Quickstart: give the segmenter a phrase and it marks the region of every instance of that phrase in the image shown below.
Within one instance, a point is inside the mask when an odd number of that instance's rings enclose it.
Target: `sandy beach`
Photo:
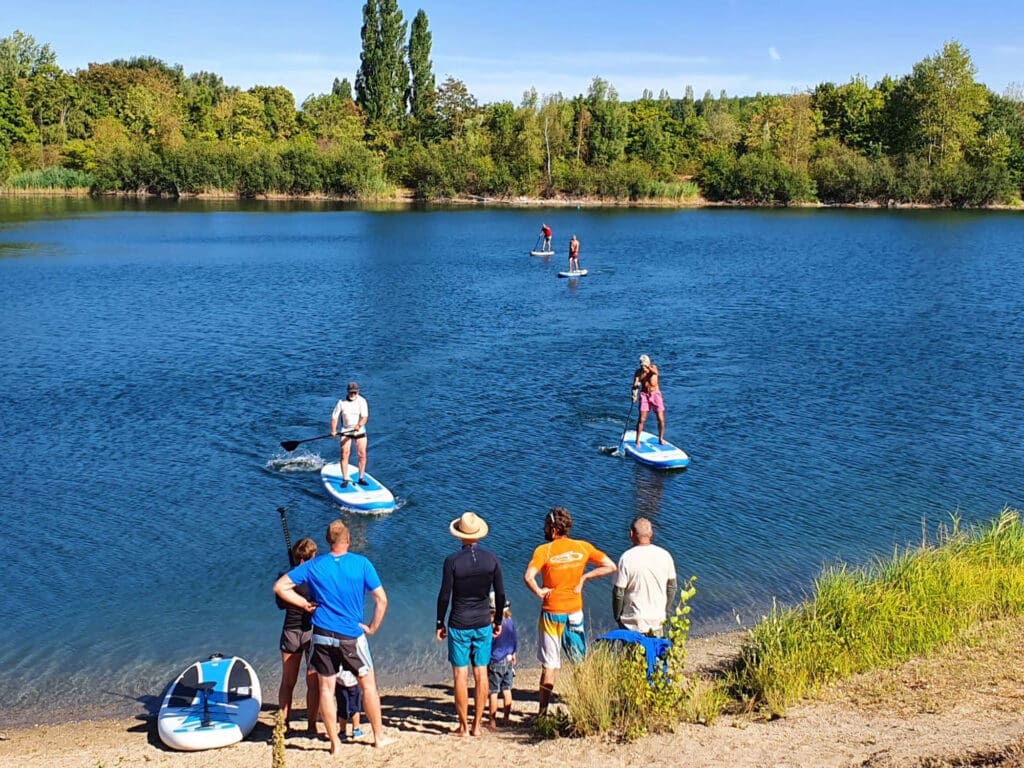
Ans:
[[[906,663],[897,669],[857,676],[791,709],[783,719],[769,720],[744,712],[724,715],[711,726],[681,724],[675,733],[654,735],[626,745],[607,738],[536,740],[525,719],[535,708],[535,670],[524,670],[517,676],[516,709],[511,725],[477,738],[456,738],[446,734],[454,718],[450,685],[438,684],[382,691],[385,727],[398,741],[381,751],[361,742],[346,743],[337,761],[328,756],[326,740],[291,734],[286,743],[287,765],[299,768],[332,764],[413,766],[462,765],[564,766],[570,749],[576,766],[827,766],[888,768],[898,766],[1024,766],[1024,670],[1019,663],[1024,644],[1024,621],[1016,620],[989,625],[979,631],[969,647]],[[0,734],[0,766],[90,768],[132,765],[239,768],[270,764],[273,707],[266,705],[255,730],[244,742],[218,750],[194,753],[171,752],[157,740],[153,720],[143,713],[132,719],[72,723],[11,730]],[[709,675],[734,656],[743,636],[736,633],[691,641],[689,663],[692,670]],[[293,724],[302,729],[301,714]]]

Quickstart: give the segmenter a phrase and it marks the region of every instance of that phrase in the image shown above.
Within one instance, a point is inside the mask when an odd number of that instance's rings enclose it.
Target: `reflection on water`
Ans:
[[[635,487],[635,516],[647,517],[653,522],[657,523],[661,507],[666,482],[682,482],[681,475],[687,471],[686,469],[669,472],[656,470],[644,466],[637,463],[634,471]]]

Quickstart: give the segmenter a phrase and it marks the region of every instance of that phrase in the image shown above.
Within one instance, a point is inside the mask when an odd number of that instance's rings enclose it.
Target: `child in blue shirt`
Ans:
[[[504,721],[509,724],[512,708],[512,688],[517,660],[517,633],[515,624],[512,618],[510,601],[506,603],[501,624],[501,633],[493,640],[491,658],[488,666],[490,727],[496,727],[499,692],[503,699]],[[495,606],[492,594],[491,602],[492,622]]]
[[[360,714],[363,708],[363,696],[356,677],[349,671],[342,669],[339,673],[336,688],[337,711],[339,718],[339,733],[343,738],[360,739],[363,735],[360,725]],[[347,735],[347,723],[350,719],[352,727],[351,737]]]

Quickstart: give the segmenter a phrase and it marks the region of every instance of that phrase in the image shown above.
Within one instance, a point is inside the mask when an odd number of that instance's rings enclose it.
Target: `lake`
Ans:
[[[958,520],[968,526],[1024,504],[1024,217],[1014,213],[874,210],[379,209],[324,205],[0,198],[0,500],[5,590],[0,598],[0,725],[139,712],[188,663],[216,651],[248,657],[261,675],[266,701],[276,700],[281,619],[270,586],[287,563],[278,509],[285,506],[293,540],[308,534],[322,544],[326,525],[340,514],[351,524],[354,548],[374,560],[390,598],[388,617],[371,644],[384,684],[449,679],[444,651],[432,638],[442,559],[458,546],[447,525],[469,508],[491,525],[485,545],[500,556],[529,666],[538,605],[521,580],[550,505],[565,505],[577,518],[574,532],[618,559],[634,515],[649,516],[681,575],[698,575],[692,618],[696,635],[754,624],[772,605],[802,600],[825,563],[867,564]],[[358,380],[370,405],[369,470],[398,496],[399,509],[383,518],[345,514],[329,501],[318,479],[321,463],[337,459],[336,443],[318,440],[286,455],[278,442],[327,433],[331,411],[349,380]],[[693,458],[688,470],[664,474],[601,450],[615,446],[631,412],[631,375],[642,352],[660,366],[670,439]],[[610,579],[586,586],[590,633],[610,628]],[[558,280],[572,233],[581,240],[582,280]],[[554,228],[554,258],[529,257],[543,221]]]

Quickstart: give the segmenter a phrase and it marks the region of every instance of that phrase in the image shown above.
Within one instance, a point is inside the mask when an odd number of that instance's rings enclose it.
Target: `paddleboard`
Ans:
[[[555,255],[556,252],[553,250],[530,250],[530,256],[549,257]]]
[[[261,690],[257,675],[249,663],[240,657],[215,654],[205,661],[196,661],[182,672],[169,687],[158,713],[158,733],[162,742],[171,748],[184,751],[196,751],[226,746],[240,741],[251,732],[257,721],[261,705]]]
[[[324,465],[321,470],[321,479],[329,495],[340,505],[357,512],[376,514],[381,514],[392,511],[395,507],[395,499],[391,492],[369,473],[364,475],[367,485],[360,485],[355,481],[359,476],[357,466],[348,464],[348,485],[343,487],[340,462],[333,462]]]
[[[562,271],[558,272],[558,278],[575,278],[585,276],[588,274],[588,270],[584,269],[579,270],[567,271]]]
[[[621,446],[622,451],[642,463],[653,467],[665,469],[686,467],[690,462],[688,455],[677,447],[669,443],[659,444],[657,435],[644,431],[640,432],[640,446],[636,447],[636,430],[629,430],[625,433]]]

